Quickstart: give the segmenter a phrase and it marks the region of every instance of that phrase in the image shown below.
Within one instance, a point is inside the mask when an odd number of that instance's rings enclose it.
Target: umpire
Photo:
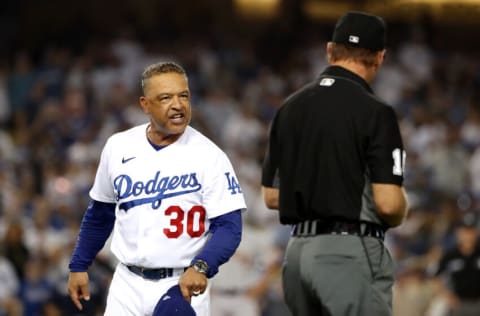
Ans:
[[[269,144],[263,166],[262,183],[265,202],[270,209],[279,209],[281,224],[294,225],[286,251],[283,270],[283,285],[286,302],[294,316],[329,315],[392,315],[393,261],[383,242],[387,229],[401,224],[407,213],[407,198],[402,186],[405,155],[395,111],[376,97],[368,84],[373,81],[385,55],[385,24],[382,18],[361,12],[347,12],[336,24],[332,40],[327,47],[327,55],[330,66],[315,80],[288,97],[276,114],[271,126]]]

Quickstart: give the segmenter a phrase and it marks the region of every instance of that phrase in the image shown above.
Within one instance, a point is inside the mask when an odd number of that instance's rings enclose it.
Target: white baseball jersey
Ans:
[[[113,232],[111,250],[121,263],[151,268],[166,267],[186,267],[205,244],[209,227],[209,219],[236,210],[246,208],[244,197],[232,166],[226,154],[210,140],[189,125],[182,136],[175,142],[157,151],[149,142],[146,136],[147,123],[113,135],[108,140],[103,150],[93,187],[90,191],[90,197],[95,200],[108,203],[116,203],[116,219]]]

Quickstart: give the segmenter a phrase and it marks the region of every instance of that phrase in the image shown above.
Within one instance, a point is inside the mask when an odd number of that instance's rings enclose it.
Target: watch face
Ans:
[[[198,260],[200,261],[196,261],[193,266],[196,271],[202,273],[206,274],[208,269],[208,264],[206,262],[202,261]]]

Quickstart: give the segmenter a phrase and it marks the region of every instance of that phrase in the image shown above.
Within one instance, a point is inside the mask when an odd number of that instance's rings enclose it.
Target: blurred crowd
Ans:
[[[286,59],[272,66],[257,58],[256,49],[247,40],[228,45],[220,45],[201,39],[170,41],[168,45],[140,42],[131,30],[125,29],[109,40],[87,42],[81,50],[50,44],[37,52],[18,51],[8,60],[0,61],[0,315],[50,316],[59,315],[101,315],[107,288],[116,262],[106,245],[90,270],[92,297],[84,312],[76,311],[67,294],[68,263],[83,214],[89,200],[88,193],[94,177],[101,149],[109,135],[147,121],[136,100],[141,95],[140,74],[147,65],[164,60],[175,60],[187,69],[192,95],[193,126],[208,136],[228,153],[237,172],[249,209],[245,214],[243,240],[235,256],[222,267],[212,283],[212,315],[251,315],[274,316],[289,315],[283,304],[280,283],[281,260],[290,229],[279,225],[276,211],[265,209],[261,195],[260,176],[269,123],[285,97],[295,89],[317,76],[326,65],[325,53],[326,41],[315,37],[296,46]],[[440,297],[430,272],[446,250],[455,246],[456,223],[463,213],[478,208],[480,199],[480,60],[477,55],[464,52],[433,50],[421,28],[414,28],[409,37],[388,50],[386,61],[373,86],[378,96],[393,106],[399,118],[407,152],[405,184],[410,198],[411,210],[406,223],[388,233],[387,244],[397,262],[394,311],[397,316],[434,315],[432,306]]]

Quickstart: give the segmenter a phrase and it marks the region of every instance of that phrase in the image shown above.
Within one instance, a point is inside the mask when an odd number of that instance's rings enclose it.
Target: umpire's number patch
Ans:
[[[226,172],[225,175],[227,179],[228,183],[228,190],[230,190],[232,195],[234,195],[238,193],[242,193],[241,187],[240,187],[239,183],[235,177],[234,175],[230,176],[230,172]]]
[[[399,176],[403,176],[405,172],[405,166],[406,154],[405,150],[403,150],[399,148],[395,148],[392,152],[393,162],[394,162],[393,169],[393,174]]]

